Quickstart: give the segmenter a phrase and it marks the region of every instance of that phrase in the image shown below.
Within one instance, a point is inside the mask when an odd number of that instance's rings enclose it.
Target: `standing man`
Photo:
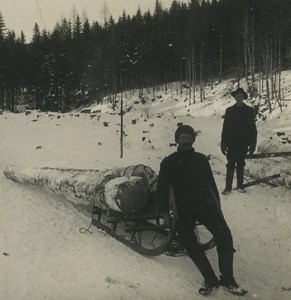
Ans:
[[[168,198],[169,194],[169,187],[172,186],[176,201],[178,214],[177,229],[179,239],[185,248],[188,254],[201,273],[204,278],[204,284],[199,290],[200,295],[208,295],[220,285],[230,292],[237,295],[245,295],[247,291],[239,287],[233,276],[233,256],[234,252],[232,235],[221,211],[219,195],[209,162],[205,155],[197,152],[192,147],[196,137],[196,134],[192,127],[187,125],[180,125],[175,132],[175,140],[178,145],[178,151],[163,159],[161,163],[157,186],[157,196],[162,209],[167,209]],[[221,276],[219,281],[205,253],[201,248],[194,233],[195,225],[197,221],[204,225],[212,234],[216,240],[219,265]]]
[[[237,103],[226,109],[221,138],[221,151],[227,157],[226,186],[222,193],[226,195],[231,193],[234,174],[236,168],[237,184],[237,190],[242,193],[246,192],[243,186],[244,180],[244,173],[245,159],[248,152],[251,156],[253,154],[256,148],[257,138],[257,131],[255,121],[255,114],[253,108],[244,104],[244,100],[248,98],[247,93],[241,88],[239,88],[231,93]]]

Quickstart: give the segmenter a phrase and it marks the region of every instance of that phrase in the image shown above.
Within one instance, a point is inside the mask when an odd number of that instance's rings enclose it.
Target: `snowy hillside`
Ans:
[[[0,270],[0,300],[115,300],[120,299],[133,300],[175,300],[206,299],[197,292],[203,279],[188,256],[175,258],[164,255],[152,258],[141,256],[105,234],[96,228],[91,228],[92,233],[81,234],[78,228],[90,226],[91,218],[75,210],[63,197],[48,193],[31,186],[16,183],[4,177],[3,171],[8,165],[92,169],[102,169],[143,163],[158,172],[161,159],[176,150],[174,142],[174,132],[179,123],[192,125],[199,134],[194,145],[196,151],[209,155],[211,164],[219,190],[224,188],[226,159],[220,152],[220,137],[225,109],[234,103],[229,92],[235,88],[232,82],[227,81],[207,88],[205,101],[189,105],[185,92],[182,96],[163,91],[149,92],[142,104],[137,93],[124,99],[125,117],[123,158],[120,158],[120,126],[119,103],[114,111],[108,102],[68,114],[32,112],[15,114],[4,112],[0,117],[0,229]],[[249,291],[244,299],[282,300],[291,298],[291,229],[290,225],[291,205],[290,181],[286,175],[287,181],[277,180],[278,186],[263,184],[249,187],[246,194],[233,193],[227,196],[221,195],[222,208],[233,235],[236,250],[234,266],[236,280]],[[290,151],[291,139],[291,71],[283,73],[283,94],[285,99],[282,113],[277,106],[269,117],[265,104],[262,100],[258,120],[258,151],[265,152]],[[258,177],[291,171],[290,159],[286,158],[247,160],[248,181]],[[211,298],[220,300],[237,298],[220,289]],[[212,249],[207,253],[218,275],[216,250]],[[254,100],[245,102],[253,106]]]

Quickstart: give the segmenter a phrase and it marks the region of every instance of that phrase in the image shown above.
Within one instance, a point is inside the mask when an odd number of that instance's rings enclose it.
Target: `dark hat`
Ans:
[[[244,100],[248,98],[248,97],[247,93],[242,89],[244,88],[237,88],[237,90],[236,90],[232,92],[231,91],[231,96],[234,97],[238,94],[242,94],[244,98]]]
[[[177,143],[177,140],[179,137],[181,133],[186,133],[192,135],[194,139],[197,135],[197,134],[191,126],[187,125],[181,125],[176,129],[175,134],[175,140]]]
[[[244,90],[243,88],[237,88],[236,90],[230,93],[232,97],[235,97],[235,95],[240,94],[242,94],[244,98],[245,99],[243,100],[248,99],[248,95]]]

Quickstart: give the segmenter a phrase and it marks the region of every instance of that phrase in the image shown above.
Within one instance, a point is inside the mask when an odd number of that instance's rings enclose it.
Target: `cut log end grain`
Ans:
[[[115,210],[119,210],[126,213],[132,213],[140,210],[146,205],[147,201],[147,190],[142,178],[133,176],[131,177],[118,177],[111,180],[106,184],[105,188],[105,192],[107,200],[107,204],[113,209],[116,204]]]

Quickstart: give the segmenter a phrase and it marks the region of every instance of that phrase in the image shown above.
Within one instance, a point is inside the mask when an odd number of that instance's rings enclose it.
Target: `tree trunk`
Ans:
[[[121,118],[120,127],[120,158],[123,158],[123,144],[124,132],[123,115],[124,115],[123,108],[123,96],[121,92],[120,108],[120,120]]]
[[[278,101],[280,108],[281,112],[282,111],[281,96],[281,28],[281,24],[279,21],[279,27],[278,46]],[[280,11],[280,19],[281,21],[281,9]]]
[[[0,95],[0,109],[4,110],[4,84],[2,83],[0,83],[1,84]]]
[[[15,181],[27,184],[31,184],[57,194],[63,195],[74,204],[78,207],[82,207],[91,212],[93,205],[105,210],[110,209],[119,212],[131,213],[142,209],[147,203],[147,192],[155,181],[157,174],[149,167],[142,165],[136,165],[127,167],[111,169],[102,171],[96,170],[65,169],[55,168],[22,168],[15,166],[9,166],[4,171],[4,175],[8,178]]]
[[[187,91],[189,99],[189,105],[191,105],[191,96],[192,98],[191,91],[191,85],[192,77],[191,79],[192,69],[192,53],[191,48],[188,55],[187,72],[187,78],[188,86]]]
[[[270,113],[272,110],[270,99],[269,79],[269,67],[268,69],[269,61],[269,43],[267,39],[266,44],[266,52],[264,56],[265,71],[266,77],[266,87],[267,99],[269,111]]]
[[[196,74],[195,67],[196,69],[195,62],[195,55],[193,45],[192,47],[192,82],[193,98],[193,103],[196,103],[195,86],[196,86]]]
[[[220,53],[219,57],[220,55],[219,64],[219,83],[223,82],[222,81],[222,70],[223,54],[223,46],[222,48],[223,42],[222,44],[223,39],[223,35],[221,33],[220,38]]]
[[[251,26],[251,40],[250,55],[250,59],[251,75],[251,79],[252,81],[251,85],[252,93],[252,97],[255,97],[256,99],[257,93],[256,83],[255,76],[255,44],[254,25],[254,15],[252,15]]]
[[[204,56],[204,44],[203,42],[201,46],[200,59],[200,101],[203,102],[204,98],[204,90],[203,79],[204,81],[203,75],[204,77],[203,70],[204,66],[203,62]]]
[[[273,43],[271,39],[271,44],[269,48],[269,61],[270,69],[269,67],[270,77],[270,86],[271,90],[270,95],[271,93],[271,99],[274,99],[274,77],[273,72],[274,74],[273,69],[274,71],[273,62]]]
[[[241,73],[240,75],[241,70],[239,69],[241,69],[240,64],[240,50],[238,33],[237,32],[236,41],[237,41],[236,46],[236,52],[237,68],[237,79],[238,85],[240,85]]]
[[[248,61],[247,57],[248,45],[248,13],[246,9],[245,13],[244,28],[244,61],[245,77],[247,84],[248,85],[249,85],[248,80]]]

